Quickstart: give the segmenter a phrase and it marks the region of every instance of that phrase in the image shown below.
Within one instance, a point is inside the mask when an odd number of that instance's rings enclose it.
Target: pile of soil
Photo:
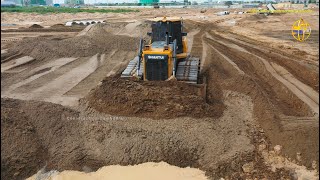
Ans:
[[[51,164],[57,168],[60,161],[65,160],[68,164],[68,151],[77,148],[76,144],[69,142],[70,138],[68,136],[80,137],[77,133],[79,131],[76,124],[69,121],[68,122],[66,117],[77,117],[78,113],[62,106],[50,103],[31,101],[23,102],[23,101],[11,99],[1,99],[1,179],[23,179],[32,175],[46,165],[50,168]],[[74,152],[74,156],[77,156],[79,152]]]
[[[1,99],[1,179],[21,179],[31,175],[36,171],[45,165],[46,151],[41,144],[34,127],[28,120],[25,114],[22,110],[18,110],[13,106],[18,104],[13,103],[11,107],[5,108],[6,104]]]
[[[55,24],[50,27],[52,28],[62,28],[67,27],[63,24]]]
[[[202,96],[201,92],[201,88],[181,82],[173,81],[137,81],[115,77],[108,77],[102,81],[102,84],[92,91],[86,98],[89,102],[89,106],[101,112],[114,115],[146,117],[158,119],[159,118],[172,118],[185,116],[198,118],[205,117],[218,117],[222,115],[225,106],[222,103],[216,102],[207,103],[205,97]]]
[[[72,38],[60,40],[60,41],[55,40],[51,40],[44,37],[31,38],[27,38],[19,43],[16,43],[10,50],[11,52],[16,53],[21,53],[22,55],[26,55],[31,56],[39,60],[43,59],[47,59],[67,57],[83,57],[92,56],[98,53],[106,53],[110,52],[114,50],[135,51],[138,49],[139,38],[124,36],[116,36],[107,32],[103,29],[104,24],[96,24],[88,31],[86,35],[82,36],[77,36]]]
[[[153,120],[141,118],[125,118],[102,116],[93,111],[80,113],[56,104],[34,101],[26,101],[10,99],[1,99],[1,144],[2,148],[1,157],[1,177],[5,179],[23,179],[34,174],[45,165],[44,171],[56,170],[61,171],[65,170],[94,171],[103,166],[116,164],[123,165],[132,165],[147,162],[157,162],[164,161],[169,164],[181,167],[194,167],[206,171],[206,175],[218,180],[222,177],[252,177],[272,179],[279,179],[279,177],[287,177],[289,173],[279,174],[284,171],[273,172],[261,162],[261,158],[255,153],[248,137],[253,137],[262,140],[257,134],[247,134],[249,119],[244,118],[251,105],[236,94],[229,94],[230,98],[238,98],[239,102],[244,102],[243,107],[228,101],[228,108],[223,117],[213,122],[200,119],[183,118],[164,120]],[[254,168],[251,173],[244,173],[241,167],[248,162],[253,162]]]
[[[43,28],[43,26],[37,24],[33,24],[33,25],[28,28]]]

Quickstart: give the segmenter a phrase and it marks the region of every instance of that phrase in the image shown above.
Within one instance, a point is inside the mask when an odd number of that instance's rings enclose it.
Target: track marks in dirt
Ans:
[[[318,92],[314,91],[312,88],[307,85],[306,85],[298,80],[285,69],[281,66],[276,64],[277,63],[272,63],[272,65],[265,59],[255,54],[253,54],[235,44],[232,44],[228,42],[224,42],[220,40],[215,40],[212,36],[207,33],[206,36],[212,40],[214,40],[224,45],[251,55],[255,57],[263,63],[266,69],[276,80],[280,82],[284,85],[294,94],[302,101],[307,104],[316,115],[320,114],[319,113],[319,102],[318,100],[319,96]],[[229,58],[225,57],[223,57],[227,60],[231,61],[231,63],[233,63]]]
[[[71,70],[65,74],[59,77],[45,85],[33,91],[32,90],[32,94],[35,94],[35,99],[49,99],[54,101],[55,100],[50,97],[58,96],[62,95],[71,89],[85,78],[95,71],[98,67],[99,63],[98,57],[98,53],[97,55],[93,56],[87,60],[87,62]]]
[[[200,31],[201,30],[197,29],[195,30],[194,30],[190,32],[188,32],[187,36],[188,36],[187,40],[188,44],[188,48],[187,52],[191,52],[192,46],[193,48],[194,36],[197,35]]]
[[[198,57],[202,57],[203,48],[202,41],[202,36],[204,32],[203,31],[199,31],[198,33],[193,36],[193,41],[191,50],[190,54],[193,56]]]
[[[284,131],[294,131],[302,127],[310,127],[319,128],[319,122],[318,117],[303,117],[285,116],[280,116],[281,120],[282,127]]]
[[[211,45],[209,44],[208,46],[210,47],[217,53],[221,56],[231,65],[237,70],[240,75],[245,75],[245,73],[236,65],[238,64],[236,64],[230,59],[215,48]]]
[[[317,152],[319,148],[318,140],[319,132],[318,133],[319,122],[317,116],[311,116],[312,114],[309,107],[294,94],[284,85],[272,76],[259,57],[259,53],[247,49],[240,44],[236,44],[214,35],[212,39],[204,37],[204,42],[208,44],[209,49],[205,67],[208,77],[208,92],[214,88],[223,90],[228,89],[250,95],[254,102],[254,115],[264,131],[273,146],[279,144],[284,147],[284,154],[293,159],[297,158],[295,153],[299,152],[303,155],[301,163],[310,168],[312,161],[319,161],[319,157]],[[239,72],[222,56],[211,48],[210,45],[234,62],[245,74],[244,76],[239,76]],[[302,105],[305,109],[298,106],[291,107],[286,101],[298,102],[298,105]],[[270,89],[276,93],[280,93],[281,99],[277,98],[275,94],[270,94]],[[272,60],[263,58],[264,59],[272,66]],[[280,75],[284,75],[283,78],[287,78],[287,75],[276,72]],[[281,106],[287,108],[282,110]],[[295,111],[293,114],[288,111]],[[281,105],[279,109],[277,103]]]
[[[25,56],[20,58],[7,62],[1,64],[1,72],[7,71],[26,64],[31,62],[35,60],[33,57],[27,56]],[[21,70],[17,71],[19,72],[23,71]]]
[[[53,61],[31,70],[27,78],[17,83],[13,84],[8,87],[4,93],[7,94],[19,87],[29,83],[45,75],[54,71],[60,67],[75,60],[76,58],[60,58]]]
[[[278,64],[285,68],[289,72],[296,77],[299,81],[304,82],[309,86],[313,88],[314,90],[319,91],[319,75],[318,68],[319,64],[315,65],[314,61],[307,60],[305,57],[301,57],[286,53],[277,49],[268,47],[260,42],[257,42],[241,36],[230,33],[228,33],[228,36],[224,35],[219,35],[214,33],[216,39],[222,40],[226,42],[240,46],[245,49],[251,53],[258,55],[258,56],[267,60]],[[310,66],[315,67],[316,68],[311,68]]]
[[[277,72],[279,74],[284,78],[294,85],[300,90],[303,92],[312,100],[317,104],[319,105],[319,93],[314,90],[309,86],[303,83],[297,79],[289,72],[286,69],[279,65],[275,63],[271,63],[272,66]]]
[[[3,97],[8,97],[29,100],[41,100],[51,102],[60,103],[66,105],[75,105],[79,97],[63,97],[63,94],[70,90],[85,78],[97,69],[99,65],[98,54],[91,57],[76,59],[81,63],[74,61],[76,58],[59,59],[48,63],[38,68],[33,69],[33,74],[44,68],[47,68],[53,65],[59,66],[49,70],[50,72],[46,71],[32,76],[9,87],[10,92],[6,90],[2,96]],[[75,64],[78,66],[73,66],[73,68],[63,69],[70,64]],[[13,89],[16,85],[17,87]]]
[[[136,52],[129,51],[114,50],[107,54],[97,54],[91,57],[73,58],[63,58],[47,61],[38,66],[29,67],[29,71],[24,74],[24,78],[17,79],[13,76],[12,78],[17,80],[8,83],[2,92],[2,97],[8,97],[29,100],[40,100],[50,102],[59,103],[64,105],[73,106],[77,105],[79,98],[83,97],[92,89],[98,85],[100,81],[107,76],[118,73],[118,72],[126,62],[130,60],[135,56]]]
[[[86,95],[92,89],[97,86],[97,84],[110,74],[114,73],[118,71],[120,67],[119,62],[127,61],[131,60],[134,56],[136,52],[132,51],[129,52],[125,51],[118,50],[114,50],[108,54],[102,54],[99,60],[99,65],[97,69],[84,79],[71,89],[67,92],[66,91],[65,95],[70,96],[75,96],[82,97]]]
[[[206,38],[207,42],[213,46],[222,53],[230,59],[243,71],[254,80],[261,89],[267,93],[267,97],[272,101],[272,103],[276,105],[278,110],[283,113],[289,115],[305,115],[309,114],[309,110],[308,106],[303,103],[299,98],[295,97],[295,95],[291,93],[289,89],[288,89],[275,79],[270,73],[266,71],[265,65],[261,61],[260,57],[256,57],[246,52],[240,51],[229,46],[220,40],[218,40],[212,36],[208,37],[210,38]],[[294,109],[297,111],[292,112],[292,109]]]
[[[8,51],[8,49],[1,49],[1,55],[7,53]]]
[[[72,69],[73,69],[87,62],[88,58],[84,57],[80,58],[77,58],[77,59],[67,63],[63,65],[51,72],[43,75],[40,77],[32,81],[13,90],[13,93],[28,93],[48,84],[49,82],[53,81],[63,75],[69,72],[71,68]],[[18,82],[31,76],[30,75],[28,72],[25,76],[21,77],[21,73],[20,75],[18,74],[16,79],[20,80]],[[44,67],[49,63],[50,65],[51,61],[56,61],[54,60],[49,60],[40,64],[42,64],[43,65],[39,65]],[[38,67],[31,66],[30,69],[32,70]]]

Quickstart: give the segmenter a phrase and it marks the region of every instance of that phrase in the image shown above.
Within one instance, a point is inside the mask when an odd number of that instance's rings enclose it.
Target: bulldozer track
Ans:
[[[177,66],[177,71],[176,76],[177,80],[182,81],[189,83],[196,84],[198,83],[198,79],[200,64],[200,59],[195,57],[188,57],[188,58],[179,62]]]

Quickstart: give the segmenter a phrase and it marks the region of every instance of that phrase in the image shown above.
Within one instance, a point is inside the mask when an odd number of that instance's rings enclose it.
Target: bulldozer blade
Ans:
[[[171,76],[165,81],[177,81],[177,78],[176,77],[172,75],[173,76]]]

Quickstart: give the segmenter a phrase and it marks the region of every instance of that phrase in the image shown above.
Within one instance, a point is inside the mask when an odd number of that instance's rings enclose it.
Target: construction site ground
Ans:
[[[218,17],[215,13],[223,9],[208,9],[202,14],[199,9],[142,9],[138,12],[119,14],[86,13],[46,15],[14,13],[1,13],[1,24],[16,24],[12,26],[1,26],[1,179],[19,179],[29,177],[37,173],[40,169],[61,171],[72,170],[91,172],[108,165],[135,165],[148,162],[164,162],[176,166],[197,168],[205,172],[208,179],[299,179],[318,179],[319,151],[319,10],[314,8],[312,13],[297,13],[277,14],[266,16],[262,14],[233,14]],[[147,33],[150,29],[150,18],[163,15],[183,17],[191,55],[200,57],[201,61],[200,76],[206,78],[206,95],[204,96],[200,88],[180,82],[147,82],[120,78],[120,74],[125,68],[128,62],[136,56],[140,37],[148,38]],[[311,36],[304,42],[298,42],[291,36],[291,27],[300,17],[309,22],[312,28]],[[75,19],[105,20],[105,23],[82,26],[64,27],[64,22]]]

